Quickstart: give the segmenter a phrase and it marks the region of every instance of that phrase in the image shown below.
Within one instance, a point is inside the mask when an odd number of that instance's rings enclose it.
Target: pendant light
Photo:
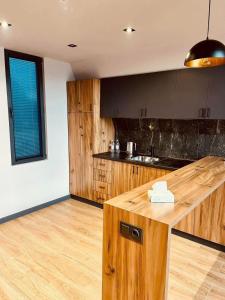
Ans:
[[[187,55],[186,59],[185,60],[184,65],[188,67],[195,68],[210,67],[217,66],[225,64],[225,45],[222,43],[218,41],[213,39],[209,39],[210,16],[211,12],[211,0],[209,0],[208,22],[207,35],[206,40],[201,41],[192,47]]]

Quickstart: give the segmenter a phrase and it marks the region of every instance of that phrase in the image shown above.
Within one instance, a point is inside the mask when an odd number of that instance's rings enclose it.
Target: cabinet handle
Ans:
[[[147,108],[145,108],[145,118],[147,115]]]
[[[102,163],[98,164],[101,166],[105,166],[106,165]]]
[[[200,117],[201,118],[203,114],[202,111],[204,109],[200,108],[198,112],[198,117]]]
[[[99,186],[100,189],[105,189],[105,187],[103,186]]]
[[[134,166],[132,166],[132,172],[134,175]]]
[[[100,173],[99,177],[101,178],[105,178],[105,175],[101,175]]]
[[[141,109],[141,117],[143,117],[143,109]]]
[[[136,173],[138,176],[138,167],[136,167]]]
[[[203,108],[202,111],[202,117],[205,118],[206,118],[207,114],[206,108]]]
[[[209,118],[210,118],[210,114],[211,112],[210,108],[208,108],[206,109],[207,113],[206,111],[206,117]]]

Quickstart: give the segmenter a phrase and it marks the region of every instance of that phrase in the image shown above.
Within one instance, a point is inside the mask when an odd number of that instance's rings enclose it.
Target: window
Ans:
[[[9,115],[11,147],[12,164],[16,164],[34,161],[44,159],[46,158],[44,112],[43,93],[43,78],[42,74],[43,62],[42,58],[7,50],[5,50],[6,76],[8,97]]]

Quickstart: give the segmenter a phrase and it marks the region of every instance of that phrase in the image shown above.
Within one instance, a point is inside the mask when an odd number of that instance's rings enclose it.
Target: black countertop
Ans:
[[[93,157],[96,158],[121,162],[126,163],[144,166],[170,170],[176,170],[185,166],[193,162],[193,160],[182,159],[168,158],[164,157],[160,157],[159,161],[157,162],[152,163],[148,163],[130,160],[127,155],[126,152],[115,153],[107,152],[103,152],[105,153],[94,154]]]

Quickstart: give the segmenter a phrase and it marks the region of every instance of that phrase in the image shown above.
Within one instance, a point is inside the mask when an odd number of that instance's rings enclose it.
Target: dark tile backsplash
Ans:
[[[147,153],[151,145],[153,145],[155,149],[155,155],[160,156],[172,157],[176,158],[197,159],[209,155],[225,156],[225,120],[175,120],[153,119],[113,119],[116,131],[116,134],[120,141],[122,150],[126,150],[126,145],[127,141],[132,141],[137,143],[137,151],[141,153]],[[150,125],[153,128],[151,132],[149,127]]]

